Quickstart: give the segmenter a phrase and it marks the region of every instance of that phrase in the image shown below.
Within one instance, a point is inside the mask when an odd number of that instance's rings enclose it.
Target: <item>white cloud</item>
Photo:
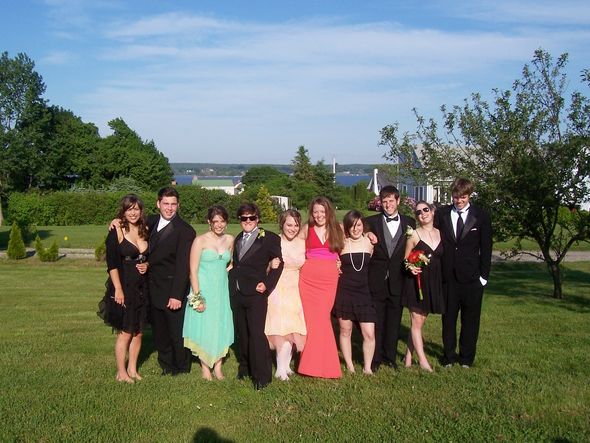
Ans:
[[[357,24],[347,24],[332,20],[265,24],[222,20],[197,14],[172,12],[124,22],[106,23],[101,31],[104,38],[99,56],[101,63],[116,67],[101,83],[78,98],[87,118],[104,128],[108,120],[120,115],[145,138],[153,139],[172,161],[228,161],[228,151],[233,161],[259,161],[246,154],[249,148],[269,162],[289,161],[299,144],[306,144],[314,156],[329,160],[334,152],[344,157],[340,162],[378,162],[382,154],[376,147],[379,128],[398,119],[406,127],[413,126],[411,108],[415,106],[427,114],[436,113],[441,103],[455,104],[475,89],[485,93],[493,87],[507,88],[536,48],[541,47],[557,52],[575,48],[585,54],[590,35],[586,30],[524,26],[502,31],[420,28],[385,22]],[[511,5],[499,4],[498,11]]]
[[[548,25],[552,27],[559,26],[571,27],[578,25],[590,25],[590,5],[587,1],[573,0],[563,0],[559,1],[551,0],[524,0],[519,1],[509,0],[497,0],[492,2],[452,2],[445,6],[458,16],[467,18],[496,23],[516,23],[527,26]]]
[[[67,51],[61,51],[52,51],[47,54],[40,60],[40,64],[51,65],[62,65],[67,64],[75,58],[74,54]]]

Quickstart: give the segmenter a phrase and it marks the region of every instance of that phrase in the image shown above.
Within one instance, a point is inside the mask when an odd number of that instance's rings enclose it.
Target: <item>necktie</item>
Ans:
[[[244,233],[242,238],[241,245],[241,249],[243,249],[246,245],[251,235],[251,233]]]
[[[458,217],[456,229],[456,237],[457,241],[459,240],[464,227],[464,222],[462,218],[462,211],[458,210],[460,211],[457,211]]]
[[[386,222],[388,223],[392,221],[398,221],[399,219],[399,215],[397,215],[393,217],[387,217],[386,215],[385,219],[386,217]]]

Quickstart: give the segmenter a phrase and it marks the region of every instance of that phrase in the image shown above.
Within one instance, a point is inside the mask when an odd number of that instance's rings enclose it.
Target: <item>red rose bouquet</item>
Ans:
[[[406,269],[410,270],[419,270],[430,263],[430,257],[426,255],[424,251],[415,249],[410,252],[408,258],[404,260]],[[423,300],[423,295],[421,283],[421,275],[419,271],[415,276],[416,276],[419,295],[419,300]]]

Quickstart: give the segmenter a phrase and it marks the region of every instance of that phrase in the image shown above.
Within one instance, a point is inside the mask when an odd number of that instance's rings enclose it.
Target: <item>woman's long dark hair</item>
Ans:
[[[125,212],[130,208],[136,205],[140,211],[140,216],[137,223],[138,231],[139,236],[145,240],[148,240],[149,237],[144,213],[144,206],[142,201],[137,195],[133,194],[128,194],[121,199],[117,216],[121,221],[121,228],[125,231],[129,231],[129,224],[125,217]]]
[[[336,219],[335,211],[329,199],[322,196],[320,196],[313,199],[310,203],[308,209],[308,228],[314,227],[315,223],[313,217],[313,205],[319,205],[324,207],[326,219],[326,228],[327,238],[329,241],[329,251],[340,253],[344,246],[344,238],[342,230]]]

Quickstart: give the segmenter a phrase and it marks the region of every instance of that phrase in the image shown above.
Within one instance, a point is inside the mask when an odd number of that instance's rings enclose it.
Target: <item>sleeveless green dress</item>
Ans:
[[[183,330],[184,346],[190,349],[193,354],[199,358],[201,362],[212,368],[217,360],[227,355],[230,346],[234,340],[234,334],[232,312],[230,307],[227,266],[230,260],[230,252],[226,251],[221,254],[211,249],[204,249],[201,254],[199,268],[197,272],[201,294],[205,299],[205,312],[197,312],[187,304],[185,312]]]

